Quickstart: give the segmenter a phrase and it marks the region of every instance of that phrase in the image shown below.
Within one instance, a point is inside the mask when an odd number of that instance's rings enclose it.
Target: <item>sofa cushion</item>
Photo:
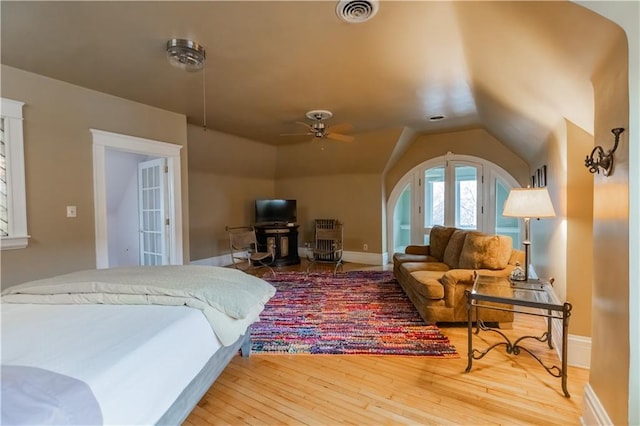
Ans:
[[[421,296],[427,299],[436,300],[440,300],[444,298],[444,288],[438,279],[443,274],[439,274],[435,271],[416,271],[411,273],[411,277],[415,280],[416,284],[413,289]]]
[[[464,269],[489,269],[491,270],[504,269],[507,265],[511,255],[512,247],[512,241],[511,237],[499,235],[487,235],[476,232],[469,232],[465,239],[459,261],[458,267]]]
[[[426,261],[428,262],[408,262],[402,263],[401,268],[410,273],[416,271],[434,271],[440,273],[434,278],[439,278],[442,274],[450,269],[446,264],[439,262]]]
[[[393,258],[393,262],[396,267],[403,263],[412,262],[437,262],[437,258],[436,260],[433,256],[413,254],[399,253],[394,253]]]
[[[444,253],[450,238],[456,229],[456,228],[445,227],[436,225],[432,228],[430,232],[429,241],[430,251],[430,255],[438,259],[439,262],[443,260]]]
[[[451,268],[457,268],[459,264],[460,255],[463,247],[466,236],[469,231],[458,229],[454,231],[449,240],[449,242],[445,250],[443,258],[443,262],[447,264]]]

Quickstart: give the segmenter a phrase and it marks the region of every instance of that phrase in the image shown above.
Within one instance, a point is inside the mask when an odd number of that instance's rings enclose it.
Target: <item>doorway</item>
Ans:
[[[145,243],[145,231],[154,231],[147,234],[147,242],[152,241],[154,250],[153,262],[145,262],[149,264],[183,264],[182,235],[180,151],[182,146],[163,142],[91,129],[93,140],[94,199],[96,246],[96,268],[106,268],[122,265],[124,255],[124,264],[145,264],[144,250],[149,251],[150,245]],[[161,210],[152,204],[146,203],[146,215],[158,213],[153,230],[144,228],[149,226],[138,220],[140,209],[136,208],[135,218],[126,220],[124,224],[114,225],[114,216],[109,213],[110,206],[108,186],[113,185],[112,174],[116,173],[112,167],[108,167],[109,158],[126,159],[136,165],[136,191],[143,191],[137,185],[138,164],[151,160],[141,168],[147,172],[162,170],[162,179],[167,187],[161,189],[154,183],[146,188],[147,194],[162,194],[163,199],[158,201],[164,206]],[[127,247],[115,243],[116,234],[109,232],[109,226],[132,230],[141,243],[137,245],[132,243],[127,253],[115,253],[114,247]]]

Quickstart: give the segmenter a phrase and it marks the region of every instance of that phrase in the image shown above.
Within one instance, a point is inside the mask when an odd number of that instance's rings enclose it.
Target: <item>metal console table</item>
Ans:
[[[558,304],[554,300],[550,283],[537,280],[531,280],[524,282],[511,281],[506,278],[480,275],[476,275],[472,291],[466,291],[468,320],[468,364],[465,372],[471,371],[473,359],[479,360],[496,347],[505,345],[507,353],[517,355],[522,351],[527,352],[543,366],[548,373],[555,377],[561,378],[564,395],[570,397],[567,387],[567,348],[568,324],[572,307],[570,303]],[[498,329],[489,326],[482,321],[478,309],[503,310],[545,317],[547,322],[547,330],[540,336],[522,336],[513,341]],[[549,348],[553,349],[552,336],[552,322],[555,318],[562,321],[562,337],[561,368],[556,365],[548,366],[532,351],[521,345],[524,340],[531,339],[547,343]],[[495,343],[482,351],[473,348],[473,321],[476,317],[475,335],[481,330],[494,332],[502,336],[504,342]],[[526,311],[520,307],[531,308]]]

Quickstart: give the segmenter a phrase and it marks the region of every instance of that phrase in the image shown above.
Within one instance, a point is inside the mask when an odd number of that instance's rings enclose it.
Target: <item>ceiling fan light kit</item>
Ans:
[[[305,115],[308,119],[313,121],[313,123],[297,122],[307,128],[307,132],[301,133],[281,134],[281,136],[286,136],[307,135],[312,136],[316,139],[323,139],[325,138],[345,142],[350,142],[354,140],[353,136],[345,135],[336,132],[352,130],[351,124],[345,123],[333,126],[327,126],[324,121],[332,117],[333,116],[332,112],[325,110],[310,110]]]
[[[170,63],[175,66],[186,71],[193,72],[201,70],[204,66],[206,58],[206,51],[204,47],[197,43],[191,40],[174,38],[169,40],[166,47],[167,56]]]
[[[319,121],[328,119],[332,117],[333,116],[332,112],[325,110],[311,110],[306,113],[306,117],[311,120],[315,120]]]

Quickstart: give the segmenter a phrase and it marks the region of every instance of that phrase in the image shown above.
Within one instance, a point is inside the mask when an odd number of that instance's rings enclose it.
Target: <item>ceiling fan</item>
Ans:
[[[353,126],[347,123],[344,123],[328,127],[324,121],[332,117],[333,115],[330,111],[324,110],[313,110],[306,113],[306,117],[314,122],[310,123],[304,122],[296,122],[307,127],[307,132],[301,133],[295,133],[281,134],[281,136],[302,135],[309,135],[320,139],[324,138],[344,142],[350,142],[354,140],[353,136],[341,134],[343,132],[351,130]]]

